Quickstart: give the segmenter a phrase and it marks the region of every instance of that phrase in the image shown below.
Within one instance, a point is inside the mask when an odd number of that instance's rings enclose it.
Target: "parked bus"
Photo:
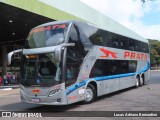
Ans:
[[[89,23],[78,21],[56,21],[41,25],[32,29],[29,34],[23,49],[16,50],[8,54],[8,62],[11,63],[11,56],[16,53],[21,52],[22,55],[21,60],[21,65],[20,92],[21,100],[24,102],[37,104],[58,105],[64,105],[82,101],[85,103],[90,103],[94,101],[96,97],[134,86],[138,88],[150,79],[149,69],[150,67],[149,52],[148,45],[148,41],[144,39],[136,39],[133,37],[124,36],[110,31],[99,28]]]

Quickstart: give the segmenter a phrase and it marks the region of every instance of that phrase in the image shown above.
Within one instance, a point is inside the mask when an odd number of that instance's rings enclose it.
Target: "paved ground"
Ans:
[[[151,81],[149,82],[145,85],[144,86],[137,89],[133,88],[131,88],[117,92],[98,98],[94,103],[85,105],[78,103],[72,105],[66,106],[51,106],[37,105],[22,103],[20,101],[19,93],[19,89],[8,90],[2,91],[4,90],[0,90],[0,110],[9,110],[7,111],[14,110],[24,110],[37,111],[41,110],[41,111],[45,110],[58,111],[56,110],[67,111],[160,111],[160,71],[155,71],[151,72]],[[128,118],[120,117],[122,118],[117,117],[113,118],[106,118],[108,119],[123,120],[128,120],[133,119],[142,120],[140,119],[149,120],[151,119],[156,120],[160,120],[160,118],[148,118],[150,117],[144,118],[140,118],[136,117],[132,118]],[[103,119],[107,120],[106,119],[101,117],[97,119],[99,120]],[[89,119],[96,119],[98,118],[93,117],[95,118],[86,118]],[[79,117],[78,120],[85,119]],[[55,118],[63,120],[65,118]],[[72,118],[67,118],[70,119],[74,119]],[[55,114],[54,111],[53,114]]]

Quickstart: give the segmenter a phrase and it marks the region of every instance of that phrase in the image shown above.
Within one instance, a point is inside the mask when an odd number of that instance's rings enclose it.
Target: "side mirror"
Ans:
[[[66,47],[71,46],[75,46],[75,43],[70,43],[66,44],[63,44],[60,46],[56,48],[54,52],[55,52],[55,60],[56,62],[60,62],[61,60],[61,53],[63,48]]]
[[[7,54],[9,55],[7,57],[8,61],[8,65],[12,64],[11,63],[11,59],[13,54],[17,53],[22,52],[22,49],[17,49],[19,50],[15,50]]]

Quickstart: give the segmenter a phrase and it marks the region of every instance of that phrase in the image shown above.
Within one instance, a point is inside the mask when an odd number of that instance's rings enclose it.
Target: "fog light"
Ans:
[[[58,101],[56,102],[61,102],[61,98],[60,98],[56,100]]]

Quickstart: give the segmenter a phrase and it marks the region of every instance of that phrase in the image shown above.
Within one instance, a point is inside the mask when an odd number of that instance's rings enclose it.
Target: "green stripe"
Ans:
[[[43,3],[36,0],[0,0],[0,2],[2,2],[16,7],[32,12],[46,17],[57,20],[81,20],[81,19],[75,16],[68,13],[66,13],[58,9]]]

